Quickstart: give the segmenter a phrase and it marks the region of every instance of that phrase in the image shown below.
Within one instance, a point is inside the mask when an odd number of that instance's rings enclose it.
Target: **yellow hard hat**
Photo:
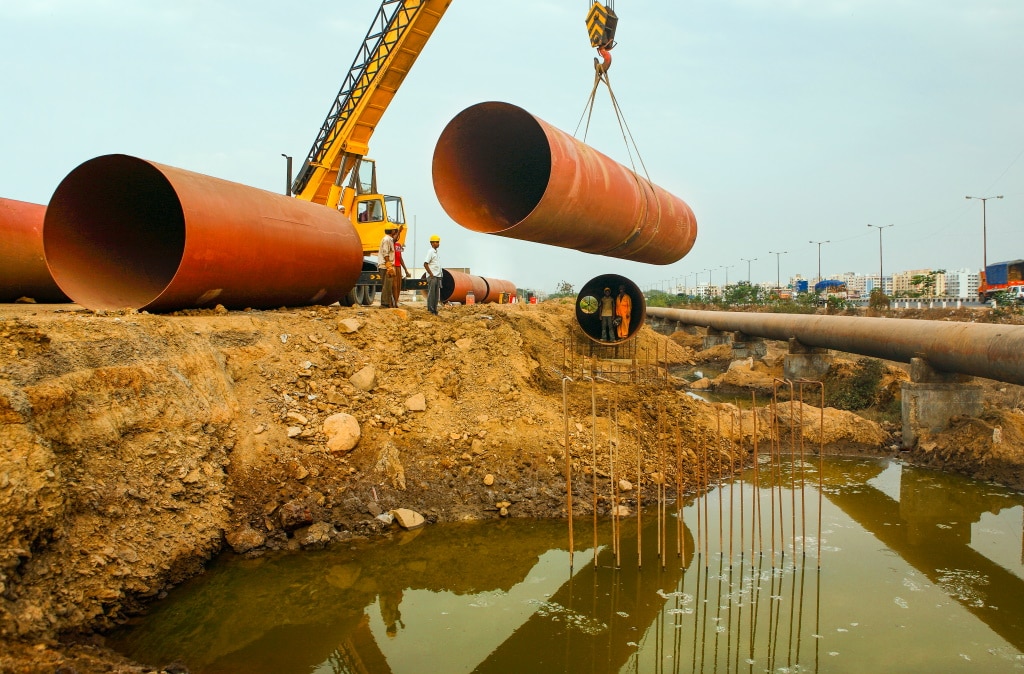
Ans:
[[[440,237],[437,235],[432,235],[429,240],[431,242],[440,242]]]

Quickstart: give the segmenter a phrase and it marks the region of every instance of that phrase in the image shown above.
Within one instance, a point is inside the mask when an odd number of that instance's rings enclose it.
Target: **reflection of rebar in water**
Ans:
[[[752,579],[751,600],[752,604],[751,608],[750,639],[748,654],[748,660],[752,663],[754,662],[755,648],[759,610],[760,606],[761,586],[761,580],[763,569],[764,558],[762,554],[758,559],[758,566],[755,573],[752,564],[751,573]],[[753,666],[751,663],[751,672]]]
[[[818,433],[819,437],[818,456],[819,460],[818,469],[818,514],[816,547],[817,545],[817,567],[821,568],[822,517],[823,489],[823,466],[824,444],[824,417],[825,395],[823,382],[815,381],[801,380],[801,403],[803,399],[803,392],[802,388],[805,384],[811,386],[817,386],[820,392],[819,409],[819,426]],[[1022,551],[1022,562],[1024,562],[1024,551]],[[801,459],[803,464],[803,455]]]

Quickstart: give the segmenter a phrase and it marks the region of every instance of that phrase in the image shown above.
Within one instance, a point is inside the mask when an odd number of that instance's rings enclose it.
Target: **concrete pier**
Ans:
[[[763,339],[737,331],[733,333],[732,340],[733,359],[742,359],[750,357],[757,358],[761,358],[767,354],[767,345]]]
[[[702,349],[706,350],[715,346],[726,344],[730,344],[732,339],[732,335],[728,333],[710,327],[707,329],[707,333],[702,340]]]
[[[981,385],[974,382],[971,376],[936,371],[922,358],[913,358],[910,362],[911,381],[902,383],[901,389],[902,403],[902,442],[904,448],[910,448],[916,444],[920,431],[939,432],[947,426],[951,417],[959,415],[974,417],[980,416],[983,411],[983,390]]]
[[[805,380],[822,381],[831,368],[834,357],[826,348],[810,347],[803,344],[795,338],[788,339],[789,351],[784,358],[784,377],[790,381]]]

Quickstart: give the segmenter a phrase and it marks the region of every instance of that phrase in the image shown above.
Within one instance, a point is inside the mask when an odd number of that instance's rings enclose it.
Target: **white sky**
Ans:
[[[982,204],[963,197],[1006,195],[987,204],[988,261],[1024,258],[1024,1],[1009,0],[617,0],[619,23],[611,82],[652,181],[689,202],[698,220],[698,241],[688,256],[669,266],[639,264],[468,231],[448,219],[432,191],[430,164],[434,145],[445,124],[467,106],[492,99],[516,104],[569,134],[575,131],[593,82],[592,53],[585,30],[586,0],[455,0],[371,139],[381,190],[403,196],[410,221],[415,215],[417,267],[430,233],[442,236],[442,264],[550,292],[564,279],[578,288],[599,273],[623,274],[643,288],[699,275],[717,285],[746,278],[748,257],[754,283],[793,275],[816,276],[820,239],[822,273],[878,273],[878,232],[866,224],[896,225],[884,232],[884,270],[981,268]],[[123,153],[277,192],[285,185],[284,152],[295,157],[296,170],[307,153],[380,3],[375,0],[307,0],[303,2],[198,0],[153,3],[136,0],[0,0],[0,197],[45,204],[62,178],[79,164],[100,154]],[[630,164],[606,94],[600,94],[587,142],[622,163]]]

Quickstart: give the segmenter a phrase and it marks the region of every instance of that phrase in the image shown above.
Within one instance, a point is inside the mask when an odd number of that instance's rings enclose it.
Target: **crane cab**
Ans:
[[[403,200],[400,196],[380,194],[377,190],[376,169],[375,161],[368,158],[360,158],[351,173],[348,184],[340,190],[341,194],[338,200],[338,207],[352,222],[360,238],[364,254],[376,253],[388,224],[398,227],[399,232],[398,241],[404,245],[405,236],[407,231]]]

